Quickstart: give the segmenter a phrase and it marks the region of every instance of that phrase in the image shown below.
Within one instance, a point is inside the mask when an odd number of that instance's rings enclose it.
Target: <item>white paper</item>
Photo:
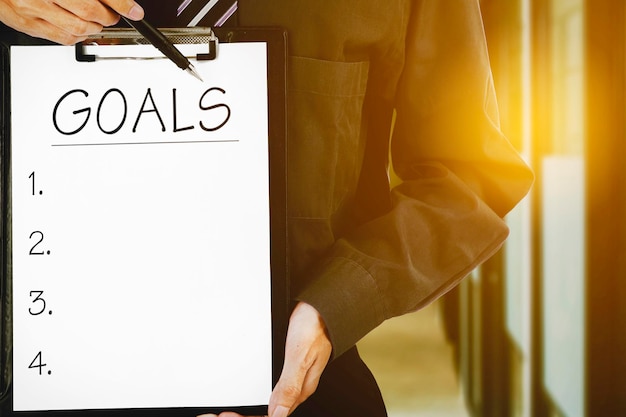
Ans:
[[[266,47],[264,43],[221,44],[218,61],[193,62],[204,80],[203,84],[166,60],[124,60],[76,63],[72,46],[23,46],[11,48],[13,241],[14,409],[20,411],[75,409],[236,406],[266,405],[272,388],[271,308]]]

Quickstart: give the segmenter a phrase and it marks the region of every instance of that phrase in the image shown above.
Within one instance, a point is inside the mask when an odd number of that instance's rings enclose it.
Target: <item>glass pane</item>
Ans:
[[[543,227],[542,231],[543,267],[543,340],[544,382],[548,395],[560,412],[567,417],[583,416],[585,403],[584,378],[584,359],[585,309],[584,305],[585,269],[585,221],[584,110],[584,20],[582,0],[552,0],[552,92],[552,132],[548,154],[542,160],[542,209]]]
[[[552,69],[553,86],[552,97],[554,108],[552,143],[552,152],[557,154],[582,155],[583,151],[583,136],[584,128],[583,105],[583,72],[584,68],[583,45],[583,21],[582,0],[553,0],[553,56]]]

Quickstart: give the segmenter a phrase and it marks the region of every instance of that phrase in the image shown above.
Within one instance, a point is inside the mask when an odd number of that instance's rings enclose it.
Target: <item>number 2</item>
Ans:
[[[42,249],[40,252],[36,252],[35,250],[39,244],[43,241],[44,237],[43,233],[39,231],[34,231],[36,232],[32,232],[29,238],[29,239],[33,239],[34,236],[37,235],[39,236],[39,240],[34,244],[29,253],[29,255],[44,255],[44,251]]]

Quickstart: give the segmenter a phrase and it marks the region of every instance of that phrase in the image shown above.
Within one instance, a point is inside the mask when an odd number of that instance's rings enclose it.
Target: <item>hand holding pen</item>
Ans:
[[[86,39],[90,35],[99,34],[104,27],[115,25],[119,21],[121,16],[133,21],[140,21],[144,16],[144,11],[142,7],[132,0],[56,0],[52,1],[30,0],[0,0],[0,20],[8,26],[32,36],[47,39],[60,44],[71,45]]]
[[[202,80],[191,64],[166,37],[144,20],[144,11],[142,7],[132,0],[57,0],[50,2],[38,0],[0,0],[0,21],[13,28],[32,36],[47,39],[61,44],[70,45],[77,43],[85,39],[90,35],[100,33],[104,27],[117,24],[121,17],[178,66],[197,78]]]

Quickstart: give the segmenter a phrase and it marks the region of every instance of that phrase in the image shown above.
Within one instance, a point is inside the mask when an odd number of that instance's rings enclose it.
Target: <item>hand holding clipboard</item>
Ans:
[[[11,155],[2,154],[3,166],[12,166],[13,176],[0,176],[6,190],[11,180],[15,193],[2,203],[13,213],[3,259],[13,256],[12,271],[2,276],[13,280],[14,314],[10,320],[13,330],[13,408],[20,411],[189,408],[198,413],[234,410],[247,414],[266,414],[269,395],[282,367],[287,318],[285,214],[285,34],[281,30],[259,29],[216,31],[221,38],[219,58],[200,59],[214,33],[206,29],[200,42],[194,28],[180,29],[176,45],[211,74],[211,81],[201,87],[170,64],[150,45],[119,42],[120,30],[106,31],[116,39],[107,44],[105,34],[92,37],[83,44],[85,53],[94,53],[92,63],[78,60],[78,49],[19,38],[27,45],[0,43],[0,65],[10,87],[2,98],[2,120],[10,120],[0,131],[5,149],[12,148]],[[252,374],[245,384],[229,377],[244,372]],[[47,73],[65,74],[54,83],[43,82]],[[35,88],[42,99],[32,103],[25,92]],[[241,242],[245,242],[247,262],[240,262]],[[216,118],[227,118],[229,123],[214,129]],[[139,38],[134,31],[122,30],[131,39]],[[232,344],[213,344],[212,340],[231,340]],[[245,348],[254,340],[255,351]]]

